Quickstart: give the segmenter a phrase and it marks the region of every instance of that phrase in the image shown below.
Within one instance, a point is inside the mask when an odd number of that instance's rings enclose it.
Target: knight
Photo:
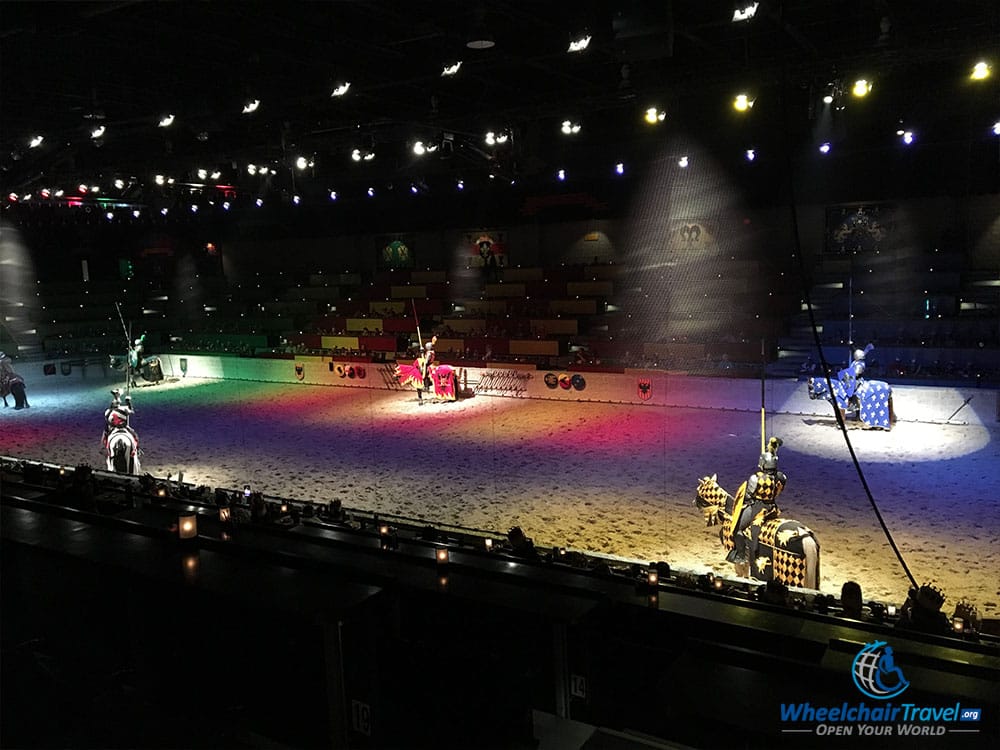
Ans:
[[[116,388],[111,391],[113,399],[104,414],[105,424],[102,440],[103,452],[107,452],[109,435],[116,429],[122,429],[128,432],[132,437],[137,448],[138,446],[138,438],[137,434],[130,424],[130,417],[134,412],[131,397],[127,394],[122,401],[120,389]]]
[[[865,370],[865,358],[868,353],[874,349],[874,345],[870,343],[863,349],[858,349],[854,351],[852,361],[848,366],[838,372],[838,378],[844,385],[846,398],[850,399],[855,396],[857,389],[861,382],[861,378]]]
[[[761,527],[765,521],[777,516],[780,512],[775,502],[787,483],[787,476],[778,469],[778,449],[783,443],[781,438],[772,436],[769,440],[766,449],[759,457],[757,469],[737,491],[732,516],[731,537],[734,545],[727,555],[727,560],[741,566],[750,564],[756,557],[757,540]]]

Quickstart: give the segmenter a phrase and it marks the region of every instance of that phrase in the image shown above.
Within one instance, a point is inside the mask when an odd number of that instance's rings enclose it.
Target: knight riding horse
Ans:
[[[765,581],[775,580],[792,586],[819,589],[819,546],[812,531],[799,521],[781,517],[781,511],[774,502],[786,482],[784,475],[777,471],[777,448],[781,443],[780,439],[772,437],[758,464],[758,471],[739,487],[735,497],[718,485],[715,475],[699,480],[695,503],[703,512],[708,526],[721,525],[720,540],[727,553],[727,560],[734,563],[737,575]]]
[[[845,418],[848,411],[854,411],[858,420],[867,427],[890,430],[895,418],[892,400],[892,389],[886,382],[867,380],[862,377],[865,369],[865,357],[875,347],[869,343],[864,350],[856,350],[853,354],[853,360],[848,366],[838,372],[837,378],[828,382],[826,377],[810,377],[808,383],[808,392],[810,399],[827,399]]]
[[[105,412],[105,429],[102,443],[106,460],[107,470],[125,474],[138,474],[140,470],[140,454],[138,436],[130,424],[130,417],[134,413],[130,396],[126,395],[123,401],[120,396],[120,390],[116,388],[111,392],[113,397],[112,402]]]

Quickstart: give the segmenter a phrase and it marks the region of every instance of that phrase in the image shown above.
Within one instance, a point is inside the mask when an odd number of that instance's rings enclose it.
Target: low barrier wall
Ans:
[[[627,369],[623,372],[563,371],[534,370],[531,366],[503,363],[489,364],[485,367],[457,368],[460,388],[469,388],[477,394],[523,398],[757,411],[761,408],[761,381],[754,379],[714,378],[661,370]],[[172,354],[159,356],[164,378],[211,378],[378,389],[402,390],[393,376],[394,363],[352,362],[317,356],[299,356],[293,359],[272,359]],[[997,423],[1000,419],[1000,390],[927,386],[893,385],[894,407],[899,420]],[[106,361],[98,358],[51,363],[23,363],[14,368],[27,380],[29,397],[33,385],[56,377],[120,383],[124,374],[107,366]],[[767,412],[831,416],[831,407],[826,401],[809,399],[806,382],[789,379],[771,379],[764,383],[764,402]]]

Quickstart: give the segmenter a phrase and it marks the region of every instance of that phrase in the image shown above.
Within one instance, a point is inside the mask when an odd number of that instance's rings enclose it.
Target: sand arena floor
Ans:
[[[268,496],[325,502],[340,498],[346,507],[500,532],[519,525],[539,546],[562,546],[645,561],[666,560],[676,569],[732,575],[714,529],[707,529],[692,501],[698,478],[717,472],[720,485],[733,492],[755,467],[760,445],[760,412],[550,401],[481,396],[446,404],[418,405],[412,392],[206,379],[170,379],[133,390],[145,471],[161,477],[183,471],[185,482],[235,489],[248,482]],[[975,603],[984,617],[1000,617],[1000,424],[900,423],[890,432],[851,430],[847,433],[877,506],[917,582],[936,582],[947,595],[947,611],[963,596]],[[902,604],[910,584],[883,533],[835,419],[768,413],[766,432],[783,437],[779,466],[790,478],[780,503],[785,516],[798,519],[815,531],[821,546],[821,590],[837,595],[844,580],[860,581],[865,598]],[[0,454],[100,468],[99,437],[112,383],[53,378],[29,385],[30,410],[0,410]]]

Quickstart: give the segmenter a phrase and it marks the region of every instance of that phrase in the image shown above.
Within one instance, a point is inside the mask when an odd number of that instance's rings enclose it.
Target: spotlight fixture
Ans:
[[[171,126],[175,120],[175,116],[172,114],[166,114],[160,119],[158,123],[158,127],[165,128]]]
[[[484,141],[486,145],[493,146],[507,143],[510,137],[509,132],[505,130],[497,132],[491,131],[487,131],[484,137]]]
[[[591,40],[590,34],[581,36],[574,40],[570,41],[567,51],[570,53],[581,52],[587,49]]]
[[[900,129],[895,132],[900,138],[905,145],[911,145],[914,140],[914,133],[910,130]]]
[[[992,124],[991,132],[995,135],[1000,136],[1000,121],[997,121]]]
[[[732,17],[732,22],[737,23],[751,20],[755,15],[759,5],[759,2],[745,2],[741,0],[735,4]]]
[[[753,107],[755,100],[750,98],[746,93],[740,93],[734,98],[733,105],[734,109],[740,112],[745,112]]]
[[[566,174],[565,169],[559,169],[557,172],[557,179],[560,181],[565,181],[566,177]]]
[[[687,168],[689,165],[689,158],[686,154],[678,159],[678,166],[682,168]]]
[[[852,94],[858,98],[862,98],[868,95],[871,91],[873,87],[873,83],[865,79],[857,79],[852,86]]]
[[[29,142],[29,148],[36,148],[40,146],[44,140],[44,136],[39,135],[35,135]]]
[[[655,107],[650,107],[645,110],[644,117],[644,121],[648,124],[655,125],[664,121],[665,119],[665,111],[659,109]]]
[[[581,130],[581,126],[579,123],[568,120],[564,120],[561,124],[561,131],[563,134],[570,135],[578,134]]]
[[[625,171],[625,166],[623,162],[619,162],[615,164],[614,170],[617,175],[623,175]]]
[[[260,104],[260,99],[253,99],[245,102],[242,109],[242,114],[249,114],[255,112],[259,108]]]
[[[985,61],[979,61],[974,65],[970,75],[970,79],[976,81],[987,79],[991,74],[991,66]]]
[[[103,124],[92,130],[90,137],[95,140],[102,137],[106,131],[106,128]]]
[[[337,191],[331,190],[329,192],[329,198],[331,201],[335,201],[338,199],[338,195]]]
[[[345,95],[348,91],[351,85],[350,82],[345,81],[345,82],[338,84],[333,90],[330,97],[340,97]]]
[[[756,157],[756,153],[755,149],[746,149],[744,153],[745,159],[750,162],[754,161]]]
[[[820,145],[818,150],[823,154],[828,154],[831,150],[831,145],[829,142],[825,142]]]
[[[296,160],[296,167],[300,170],[304,170],[314,165],[312,161],[303,156],[299,156]]]
[[[441,75],[443,77],[448,77],[453,76],[457,74],[462,64],[461,59],[449,65],[445,65],[442,70]]]

